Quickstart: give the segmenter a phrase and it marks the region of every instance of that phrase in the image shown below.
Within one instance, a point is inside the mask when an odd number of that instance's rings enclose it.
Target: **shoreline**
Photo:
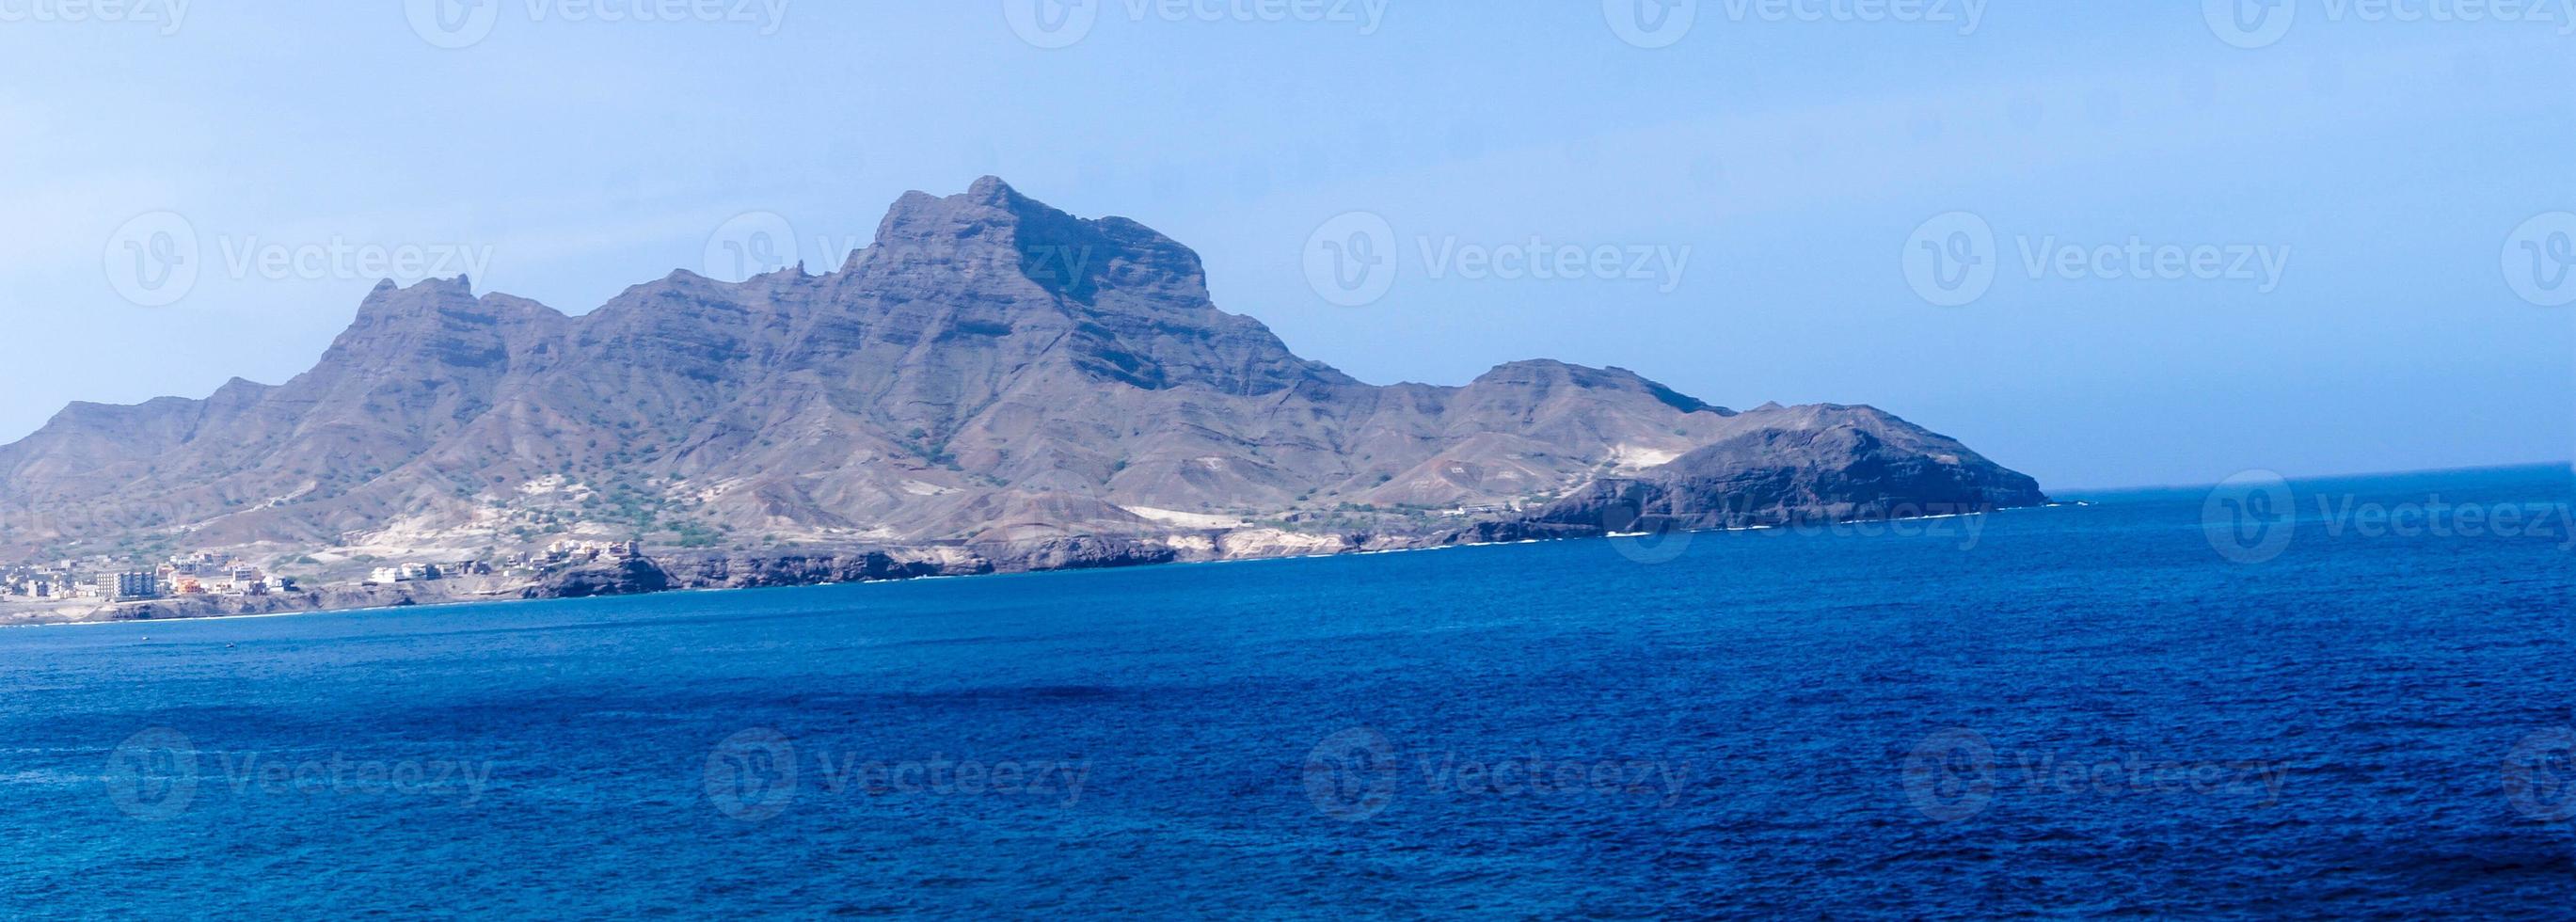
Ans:
[[[1054,561],[1052,566],[1025,558],[999,566],[992,557],[976,556],[951,568],[916,559],[878,575],[846,579],[757,578],[747,581],[711,581],[710,567],[729,573],[737,562],[750,570],[819,563],[837,575],[851,566],[901,561],[897,554],[921,552],[919,548],[883,548],[762,557],[711,555],[699,558],[642,555],[549,573],[505,591],[467,594],[413,593],[396,586],[326,589],[290,596],[215,596],[101,604],[85,617],[0,617],[0,629],[249,619],[603,597],[630,597],[671,593],[797,588],[1178,565],[1216,564],[1346,557],[1581,540],[1610,540],[1651,536],[1658,532],[1614,532],[1600,528],[1555,530],[1529,534],[1534,522],[1491,523],[1373,548],[1366,536],[1344,535],[1342,548],[1326,552],[1193,557],[1172,553],[1170,546],[1140,539],[1087,537],[1044,543],[1040,547],[1086,546],[1111,552]],[[2054,502],[2033,506],[1829,522],[1669,529],[1680,534],[1795,531],[1802,528],[1825,529],[1871,523],[1923,522],[1982,516],[2013,510],[2081,507],[2081,503]],[[579,580],[642,570],[661,575],[663,582],[588,584]],[[334,605],[329,598],[357,592],[396,594],[391,601],[367,600],[368,604]],[[253,599],[281,607],[262,611],[222,610],[199,614],[183,613],[193,607],[250,607]],[[129,608],[150,612],[162,606],[179,609],[159,616],[98,616],[111,610]],[[1496,531],[1510,535],[1464,541],[1471,534]],[[688,579],[676,579],[692,561],[699,567]]]

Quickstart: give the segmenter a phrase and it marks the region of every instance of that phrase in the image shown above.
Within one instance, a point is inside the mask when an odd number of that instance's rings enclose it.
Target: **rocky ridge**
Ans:
[[[455,279],[379,285],[313,369],[279,386],[235,380],[201,401],[168,397],[132,407],[74,403],[36,434],[0,449],[0,555],[30,560],[220,548],[271,561],[486,558],[570,538],[641,539],[668,587],[763,585],[1348,551],[1666,527],[1712,527],[1972,511],[2045,503],[2037,484],[1948,439],[1869,406],[1717,408],[1628,371],[1540,360],[1503,364],[1463,386],[1371,385],[1293,353],[1261,323],[1214,306],[1195,252],[1127,218],[1074,218],[987,177],[959,196],[904,195],[882,219],[872,244],[829,273],[793,268],[730,283],[678,271],[576,317]],[[654,583],[650,572],[553,574],[528,591],[556,595],[630,590]]]

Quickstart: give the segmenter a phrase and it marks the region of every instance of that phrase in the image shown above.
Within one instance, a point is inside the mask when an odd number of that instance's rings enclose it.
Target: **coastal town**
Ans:
[[[146,564],[103,557],[35,563],[0,564],[0,621],[27,620],[34,613],[87,609],[93,616],[75,620],[118,620],[150,616],[147,602],[244,600],[325,592],[359,592],[405,589],[429,596],[490,596],[543,579],[549,572],[580,565],[639,556],[637,542],[565,540],[533,550],[484,559],[391,562],[353,561],[331,568],[307,556],[264,564],[219,552],[180,553]]]

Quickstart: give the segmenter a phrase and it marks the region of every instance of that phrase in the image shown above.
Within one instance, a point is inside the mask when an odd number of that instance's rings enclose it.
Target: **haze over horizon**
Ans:
[[[498,5],[487,32],[449,49],[390,8],[189,9],[176,23],[0,21],[0,194],[7,318],[20,347],[0,370],[0,443],[26,435],[69,402],[204,396],[232,376],[276,384],[309,367],[380,277],[456,276],[576,315],[676,267],[718,275],[729,251],[828,271],[905,189],[949,195],[988,173],[1083,217],[1128,216],[1199,251],[1219,307],[1264,321],[1296,351],[1367,381],[1460,384],[1498,363],[1540,357],[1628,369],[1715,404],[1865,402],[1971,444],[2053,489],[2212,482],[2249,467],[2312,475],[2564,461],[2576,439],[2576,308],[2535,304],[2500,270],[2576,202],[2562,156],[2576,138],[2575,65],[2556,24],[2360,21],[2309,9],[2278,41],[2228,43],[2194,10],[2018,10],[1996,5],[1968,24],[1740,18],[1711,2],[1669,47],[1638,47],[1593,3],[1448,9],[1392,1],[1319,21],[1202,21],[1103,3],[1081,34],[1031,32],[999,3],[867,10],[785,5],[727,22],[603,22]],[[146,306],[114,284],[136,217],[169,213],[195,240],[198,274],[176,299]],[[1381,295],[1345,298],[1311,279],[1313,249],[1354,212],[1384,222],[1393,276]],[[1972,254],[1994,274],[1958,306],[1928,304],[1912,245],[1952,242],[1954,212],[1974,215],[1993,241]],[[1586,278],[1505,277],[1477,261],[1608,249],[1621,258]],[[818,60],[836,42],[840,68],[785,71],[773,62]],[[523,76],[560,68],[599,78],[530,84]],[[725,248],[784,237],[792,252]]]

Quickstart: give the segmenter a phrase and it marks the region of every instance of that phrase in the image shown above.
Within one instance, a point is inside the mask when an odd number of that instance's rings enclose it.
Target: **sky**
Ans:
[[[2576,0],[2263,0],[2114,4],[1947,0],[1160,0],[889,2],[794,0],[0,1],[0,408],[0,442],[29,434],[69,402],[205,396],[233,376],[278,384],[311,365],[378,279],[456,275],[577,314],[678,267],[724,277],[744,240],[771,258],[834,267],[906,189],[954,194],[985,173],[1076,215],[1134,217],[1199,251],[1218,305],[1265,321],[1295,350],[1369,381],[1461,384],[1500,362],[1542,357],[1629,368],[1716,404],[1867,402],[1954,437],[2054,488],[2210,483],[2253,468],[2297,476],[2566,461],[2576,436],[2576,195]]]

